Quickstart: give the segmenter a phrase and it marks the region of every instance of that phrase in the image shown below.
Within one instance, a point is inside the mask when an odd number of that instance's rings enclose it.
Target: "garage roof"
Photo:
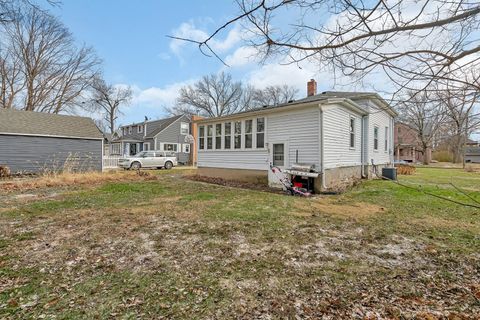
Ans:
[[[30,111],[24,111],[9,109],[4,109],[0,108],[0,134],[19,135],[44,136],[61,137],[83,139],[104,139],[102,134],[92,119],[87,117],[53,114]]]

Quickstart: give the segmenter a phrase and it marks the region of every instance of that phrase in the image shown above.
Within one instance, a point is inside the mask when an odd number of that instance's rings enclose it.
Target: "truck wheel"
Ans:
[[[169,161],[167,162],[166,162],[164,167],[166,168],[164,169],[170,170],[168,169],[172,169],[173,165],[173,163]]]
[[[130,168],[134,170],[137,170],[141,168],[141,166],[140,162],[136,161],[132,163]]]

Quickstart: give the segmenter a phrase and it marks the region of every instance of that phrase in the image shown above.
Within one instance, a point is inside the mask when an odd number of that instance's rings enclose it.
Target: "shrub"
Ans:
[[[410,165],[406,165],[402,164],[397,167],[397,174],[400,175],[411,175],[415,173],[416,169],[414,166]]]
[[[451,153],[450,152],[445,150],[446,151],[437,151],[433,152],[432,157],[432,159],[436,160],[440,162],[451,162],[453,161],[453,157]]]
[[[0,165],[0,178],[9,177],[10,175],[10,171],[8,167],[6,166]]]

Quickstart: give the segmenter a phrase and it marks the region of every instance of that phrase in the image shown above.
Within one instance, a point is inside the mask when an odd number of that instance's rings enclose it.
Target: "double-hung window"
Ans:
[[[208,125],[207,128],[207,149],[212,149],[213,147],[213,125]]]
[[[378,140],[379,128],[375,126],[374,129],[374,139],[373,144],[374,150],[378,150]]]
[[[205,128],[204,126],[200,126],[199,129],[199,149],[205,149]]]
[[[385,127],[384,143],[384,151],[387,152],[388,150],[388,127]]]
[[[256,121],[257,126],[256,127],[256,148],[264,148],[265,134],[265,119],[263,118],[257,118]]]
[[[231,129],[231,122],[228,122],[224,124],[224,131],[225,129],[224,136],[224,148],[227,149],[231,149]]]
[[[242,124],[240,121],[236,121],[235,123],[234,121],[234,148],[237,149],[241,149],[241,140],[242,128]]]
[[[282,143],[278,144],[273,144],[273,166],[284,166],[285,162],[284,144]]]
[[[350,120],[350,131],[349,135],[350,141],[350,148],[355,148],[355,118],[351,117]]]
[[[143,133],[143,125],[138,125],[137,130],[138,133]]]
[[[246,120],[245,123],[245,148],[252,148],[253,138],[253,120]]]
[[[222,131],[222,125],[220,124],[216,124],[215,127],[215,149],[221,149]]]
[[[188,135],[189,133],[189,123],[182,122],[181,125],[181,126],[180,130],[182,135]]]

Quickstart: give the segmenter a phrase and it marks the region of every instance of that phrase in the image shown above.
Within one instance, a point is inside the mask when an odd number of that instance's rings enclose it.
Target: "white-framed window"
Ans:
[[[205,149],[205,126],[199,126],[199,149],[201,149],[201,150]]]
[[[389,129],[387,125],[385,128],[384,143],[384,151],[387,152],[388,150],[388,131]]]
[[[228,123],[224,123],[224,148],[227,149],[231,149],[231,142],[232,126],[231,122],[226,122]]]
[[[190,144],[183,144],[183,153],[190,153]]]
[[[213,125],[207,125],[207,149],[212,149],[213,147]]]
[[[245,139],[245,148],[249,149],[252,148],[253,140],[253,120],[245,120],[245,135],[244,133]]]
[[[281,144],[273,144],[273,166],[280,166],[280,167],[285,165],[285,148],[283,143],[279,143]]]
[[[144,142],[143,145],[143,150],[146,151],[150,150],[150,143],[148,142]]]
[[[163,146],[163,150],[166,151],[172,151],[177,152],[177,144],[165,143]]]
[[[137,133],[143,133],[143,125],[138,125],[137,128]]]
[[[349,136],[350,142],[349,144],[350,148],[355,148],[355,119],[354,117],[350,117],[350,121]]]
[[[373,140],[374,138],[373,144],[374,150],[378,150],[378,139],[379,129],[376,125],[374,128],[374,135]]]
[[[130,125],[128,128],[128,133],[131,134],[132,132],[132,128]]]
[[[190,132],[190,128],[189,123],[183,122],[181,122],[180,131],[181,134],[184,135],[188,135]]]
[[[256,121],[256,148],[264,148],[265,142],[265,118],[257,118]]]
[[[215,149],[221,149],[222,135],[222,124],[220,123],[215,125]]]
[[[241,141],[242,129],[242,125],[241,121],[237,121],[235,122],[234,123],[234,148],[237,149],[241,149]]]

